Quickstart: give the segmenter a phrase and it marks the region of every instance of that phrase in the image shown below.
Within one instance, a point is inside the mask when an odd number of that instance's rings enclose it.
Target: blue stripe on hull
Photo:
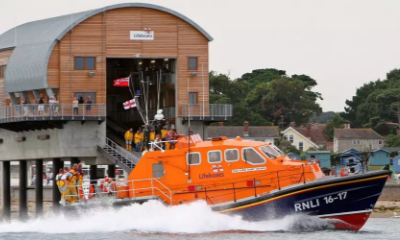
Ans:
[[[348,212],[371,210],[377,201],[380,195],[386,181],[386,177],[379,179],[374,179],[370,181],[362,182],[358,182],[341,185],[334,185],[326,188],[318,189],[300,193],[293,195],[280,198],[258,205],[248,207],[230,212],[227,214],[240,215],[245,219],[251,221],[260,221],[270,219],[282,218],[288,215],[299,213],[305,213],[309,215],[323,215]]]

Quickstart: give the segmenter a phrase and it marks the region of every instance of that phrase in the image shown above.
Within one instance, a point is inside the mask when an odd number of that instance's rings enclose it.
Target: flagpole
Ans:
[[[205,95],[204,80],[204,72],[203,65],[204,65],[202,62],[202,78],[203,92],[203,121],[204,119],[204,115],[205,101]]]

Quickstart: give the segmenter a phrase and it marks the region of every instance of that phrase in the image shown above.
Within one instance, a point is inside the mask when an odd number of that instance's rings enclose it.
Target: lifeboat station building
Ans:
[[[19,176],[19,201],[21,218],[27,214],[27,169],[30,164],[41,166],[47,162],[52,162],[54,177],[66,160],[72,163],[83,162],[90,167],[90,179],[96,179],[97,164],[109,165],[108,174],[112,178],[115,174],[115,164],[129,172],[140,158],[139,154],[126,151],[124,145],[124,133],[130,128],[137,130],[144,124],[136,108],[125,109],[124,103],[132,99],[132,94],[129,87],[119,87],[114,84],[120,80],[130,76],[133,82],[147,81],[151,84],[146,90],[149,96],[147,108],[151,120],[159,109],[163,109],[164,123],[170,128],[176,128],[179,134],[187,133],[189,122],[191,130],[206,138],[207,126],[212,122],[229,121],[232,115],[232,106],[228,104],[209,104],[209,42],[213,40],[207,32],[194,22],[180,13],[160,6],[140,3],[126,3],[22,24],[0,35],[0,150],[3,214],[7,219],[10,215],[10,178],[14,175]],[[37,177],[35,188],[37,214],[41,214],[43,207],[42,177]],[[53,183],[53,203],[57,205],[60,195],[57,186]],[[15,163],[19,164],[18,172],[12,174],[10,170]],[[36,167],[36,176],[43,176],[43,167]]]

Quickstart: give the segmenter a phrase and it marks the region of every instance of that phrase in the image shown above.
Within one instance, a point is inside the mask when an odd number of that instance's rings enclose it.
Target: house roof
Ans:
[[[341,139],[385,139],[381,135],[377,133],[373,130],[369,128],[346,128],[342,129],[334,129],[334,137],[340,140]]]
[[[310,136],[311,141],[318,145],[325,144],[326,144],[327,140],[326,140],[324,135],[323,132],[324,129],[326,124],[311,124],[310,129]],[[293,127],[293,128],[304,136],[307,137],[307,126],[303,126],[299,127]]]
[[[171,14],[187,22],[204,35],[210,41],[214,40],[207,32],[194,22],[185,16],[170,9],[155,5],[143,3],[123,3],[92,10],[76,13],[31,22],[20,25],[0,35],[0,50],[7,49],[14,49],[8,62],[5,74],[5,88],[6,92],[18,92],[37,89],[44,89],[48,87],[47,82],[47,68],[49,59],[52,51],[57,42],[63,38],[70,30],[85,20],[97,14],[108,10],[131,7],[154,9]]]
[[[244,127],[242,126],[209,126],[208,129],[208,137],[225,136],[231,138],[238,137],[236,136],[244,137]],[[249,126],[249,138],[279,138],[279,134],[278,127],[274,126]]]
[[[303,133],[298,131],[297,128],[296,128],[292,126],[291,126],[287,128],[283,131],[281,132],[284,134],[285,134],[289,131],[291,130],[296,132],[302,136],[303,136],[303,139],[316,147],[318,147],[318,144],[312,141],[310,138],[306,137],[306,132],[304,135]],[[323,143],[318,143],[321,144]],[[301,128],[300,129],[301,131]]]
[[[385,151],[389,153],[395,152],[399,152],[400,151],[400,147],[382,147],[384,148],[380,148],[374,151],[374,152],[381,151]]]

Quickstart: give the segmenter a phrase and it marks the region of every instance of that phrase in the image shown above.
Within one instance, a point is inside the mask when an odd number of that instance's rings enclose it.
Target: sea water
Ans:
[[[250,222],[242,220],[239,216],[230,216],[213,212],[205,202],[201,201],[190,204],[168,207],[157,201],[151,201],[141,205],[137,204],[117,209],[111,208],[92,209],[67,215],[60,214],[56,215],[49,214],[41,218],[30,220],[25,222],[15,221],[8,223],[0,223],[0,240],[17,239],[70,240],[74,238],[92,240],[112,239],[116,240],[135,239],[139,240],[154,239],[172,239],[176,240],[185,239],[230,239],[234,240],[247,239],[266,239],[270,240],[279,239],[290,240],[305,239],[309,240],[352,239],[356,240],[379,239],[396,240],[400,239],[400,234],[398,230],[400,226],[400,219],[370,219],[360,232],[331,230],[325,220],[304,216],[288,216],[282,219],[259,222]]]

